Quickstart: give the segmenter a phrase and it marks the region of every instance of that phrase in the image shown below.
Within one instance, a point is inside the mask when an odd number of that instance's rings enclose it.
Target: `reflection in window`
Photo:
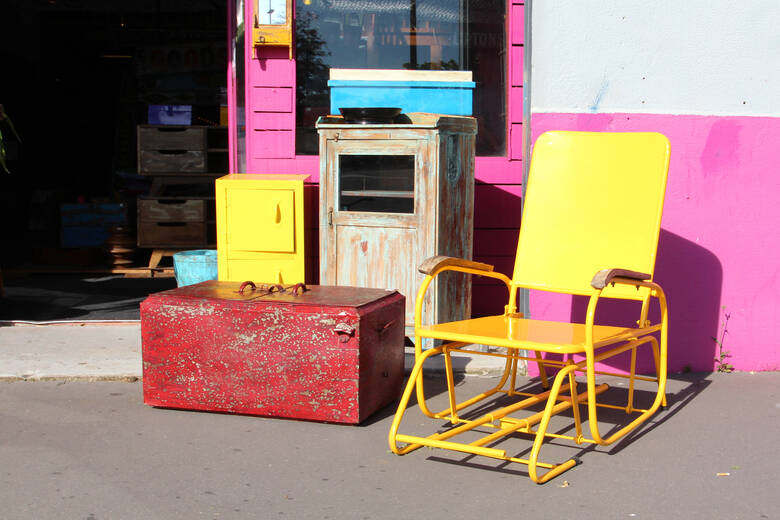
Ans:
[[[352,211],[394,213],[414,213],[414,185],[415,159],[414,155],[339,155],[339,211]]]
[[[319,116],[329,113],[329,92],[327,84],[330,68],[405,69],[418,70],[472,70],[476,87],[474,98],[474,113],[478,120],[477,155],[503,155],[505,151],[505,0],[297,0],[296,13],[297,108],[296,153],[314,155],[318,153],[317,136],[314,124]]]
[[[258,25],[284,25],[286,22],[286,4],[287,0],[257,0],[256,9]]]

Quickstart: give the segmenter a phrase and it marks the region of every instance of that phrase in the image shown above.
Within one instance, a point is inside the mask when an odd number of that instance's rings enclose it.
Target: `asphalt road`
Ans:
[[[744,519],[780,518],[778,463],[780,459],[780,373],[760,374],[693,374],[670,381],[670,407],[632,439],[610,448],[587,449],[581,456],[583,464],[542,486],[531,483],[524,466],[437,450],[422,449],[401,457],[391,453],[386,442],[393,408],[381,411],[362,426],[352,426],[151,408],[143,405],[140,382],[17,381],[0,383],[0,519],[193,519],[197,518],[392,519],[512,518],[641,519]],[[468,376],[459,380],[459,393],[485,389],[493,380]],[[554,460],[582,450],[552,443],[541,452]],[[401,428],[412,434],[424,422],[414,406]],[[520,438],[507,440],[500,446],[522,454],[529,444]],[[441,392],[434,398],[443,405]]]

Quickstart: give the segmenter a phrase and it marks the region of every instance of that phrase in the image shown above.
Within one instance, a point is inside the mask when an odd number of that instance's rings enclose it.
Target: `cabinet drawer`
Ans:
[[[138,247],[160,247],[195,246],[201,246],[205,245],[205,224],[202,222],[148,222],[140,221],[138,228]]]
[[[227,202],[227,249],[229,255],[237,251],[266,252],[295,252],[295,194],[293,190],[254,189],[246,190],[237,190],[228,191]]]
[[[196,199],[166,199],[139,199],[138,204],[139,219],[142,221],[155,222],[201,222],[205,220],[205,201]]]
[[[175,172],[192,173],[203,173],[207,172],[206,159],[206,153],[203,151],[167,150],[169,151],[141,150],[139,153],[139,173],[171,173]]]
[[[138,132],[138,145],[140,150],[148,150],[152,151],[167,150],[179,150],[202,151],[206,149],[206,129],[194,127],[145,127],[141,126]]]
[[[305,269],[303,263],[293,255],[286,258],[269,258],[257,253],[253,257],[235,259],[230,257],[226,261],[225,276],[220,278],[221,280],[238,281],[251,280],[256,283],[292,284],[305,282]]]

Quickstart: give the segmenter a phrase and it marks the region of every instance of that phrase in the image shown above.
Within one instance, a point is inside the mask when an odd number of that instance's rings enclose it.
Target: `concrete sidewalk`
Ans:
[[[142,405],[140,324],[0,326],[0,424],[0,518],[176,519],[217,518],[449,519],[454,517],[551,518],[747,519],[780,518],[778,462],[780,458],[780,373],[672,375],[668,387],[669,407],[627,439],[612,447],[573,446],[549,441],[542,452],[545,460],[558,461],[578,454],[584,463],[541,487],[530,482],[525,466],[427,448],[399,457],[388,451],[387,436],[395,405],[380,411],[359,427],[298,421],[157,409]],[[457,383],[459,396],[483,391],[496,383],[493,366],[480,366],[462,358]],[[442,428],[442,421],[427,421],[413,404],[402,426],[406,433],[417,434]],[[434,409],[448,406],[440,377],[425,384]],[[499,444],[518,456],[527,456],[528,440],[520,434]],[[605,413],[600,424],[604,432],[619,427],[626,415]],[[612,392],[620,392],[625,380],[614,380]],[[637,398],[646,400],[650,393],[639,388]],[[466,377],[469,372],[489,377]]]
[[[395,406],[381,410],[360,427],[256,417],[159,409],[143,406],[140,382],[22,381],[0,383],[0,518],[12,520],[32,518],[143,519],[387,519],[520,518],[635,519],[780,519],[778,463],[780,459],[780,373],[675,375],[669,382],[669,407],[625,441],[607,448],[579,447],[550,441],[541,452],[546,460],[559,461],[578,454],[583,463],[541,487],[530,482],[525,466],[441,450],[421,449],[401,457],[390,453],[386,439]],[[427,421],[413,404],[401,430],[413,434],[443,427],[442,421]],[[463,395],[483,391],[496,381],[486,377],[459,377],[456,390]],[[520,434],[495,446],[526,457],[529,441]],[[433,379],[426,383],[433,407],[447,406],[442,386]],[[605,413],[604,431],[616,427],[613,416]]]
[[[89,323],[0,326],[0,379],[27,379],[34,380],[57,379],[116,380],[140,378],[142,369],[140,324],[136,322],[116,323]]]
[[[140,322],[104,322],[65,323],[43,325],[19,324],[0,327],[0,380],[49,380],[56,379],[79,380],[132,380],[142,377]],[[454,355],[454,367],[456,371],[473,375],[489,376],[499,373],[503,367],[501,360],[494,357]],[[430,363],[431,370],[441,369],[443,365],[439,358]],[[409,370],[413,363],[413,355],[407,354],[406,365]]]

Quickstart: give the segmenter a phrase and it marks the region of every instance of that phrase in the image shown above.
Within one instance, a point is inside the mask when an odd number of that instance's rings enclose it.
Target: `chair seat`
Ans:
[[[498,315],[418,327],[414,330],[418,336],[470,344],[484,344],[514,348],[519,348],[558,353],[579,353],[584,352],[586,329],[584,324],[513,318]],[[653,332],[658,327],[651,327],[643,329],[595,325],[593,331],[595,348],[637,337]]]

